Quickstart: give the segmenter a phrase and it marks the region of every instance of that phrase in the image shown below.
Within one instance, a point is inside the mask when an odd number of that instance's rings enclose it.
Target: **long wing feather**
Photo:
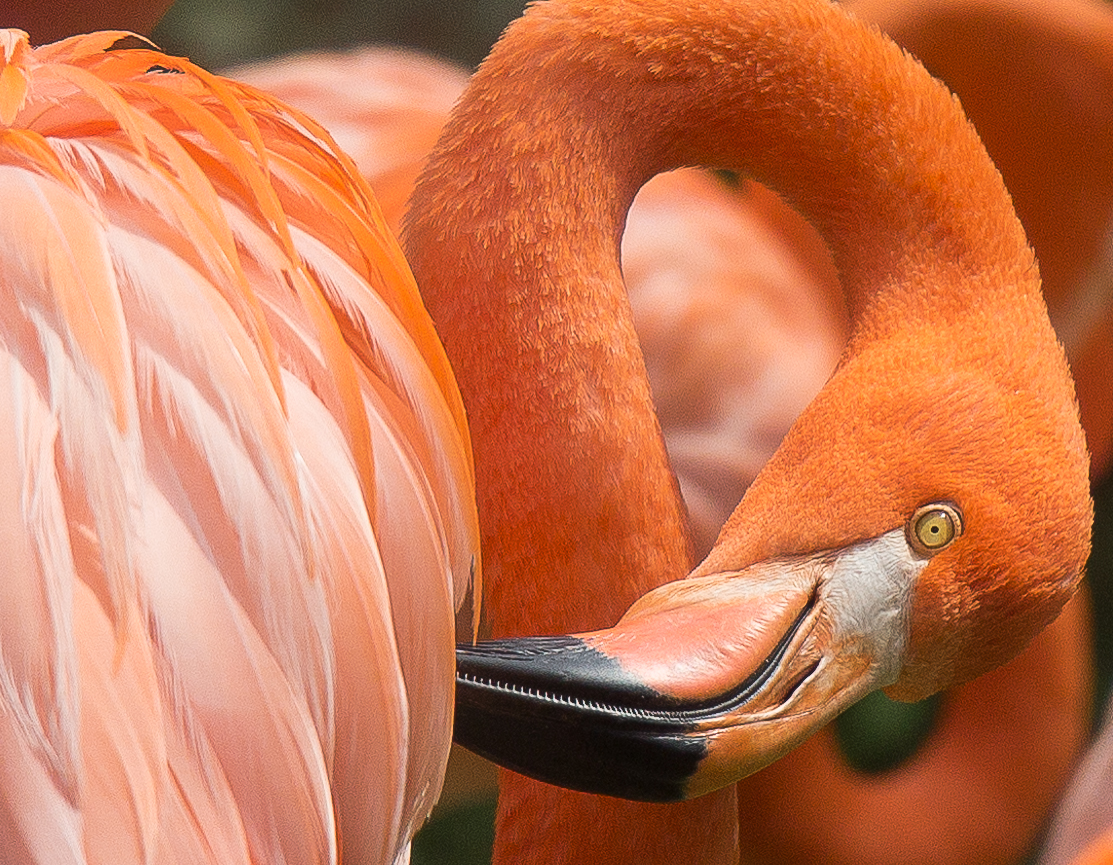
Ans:
[[[57,424],[36,382],[13,353],[6,349],[0,357],[0,397],[9,408],[0,418],[0,542],[5,550],[5,578],[0,583],[0,699],[6,711],[0,712],[0,821],[6,861],[78,861],[81,847],[79,801],[81,768],[78,671],[72,613],[73,569],[60,487],[52,459],[57,440]],[[32,806],[40,816],[26,813]]]

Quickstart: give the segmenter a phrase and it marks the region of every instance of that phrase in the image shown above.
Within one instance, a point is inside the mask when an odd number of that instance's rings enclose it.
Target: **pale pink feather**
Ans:
[[[470,457],[459,394],[404,261],[366,186],[319,126],[270,98],[148,49],[116,49],[117,34],[93,34],[31,51],[8,33],[0,86],[0,188],[0,396],[11,407],[0,427],[0,528],[10,564],[0,601],[0,862],[331,863],[384,863],[399,860],[439,792],[451,731],[453,615],[478,559]]]

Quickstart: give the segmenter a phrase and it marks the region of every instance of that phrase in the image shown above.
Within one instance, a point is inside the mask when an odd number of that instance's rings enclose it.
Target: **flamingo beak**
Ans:
[[[907,615],[913,582],[928,561],[911,550],[900,529],[846,548],[798,558],[766,561],[738,571],[693,577],[660,587],[639,600],[612,629],[568,636],[507,639],[457,647],[456,741],[488,759],[524,774],[571,789],[647,801],[674,801],[702,795],[750,774],[786,753],[866,693],[894,682],[900,673],[908,628]]]

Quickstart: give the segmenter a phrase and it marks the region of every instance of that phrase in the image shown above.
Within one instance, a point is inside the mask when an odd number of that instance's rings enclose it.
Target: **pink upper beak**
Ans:
[[[578,790],[653,801],[670,801],[698,796],[750,774],[778,758],[866,693],[894,682],[900,672],[907,631],[907,610],[914,581],[930,559],[910,548],[899,529],[844,549],[759,563],[740,571],[690,578],[663,586],[640,599],[613,628],[579,635],[503,640],[458,647],[456,741],[496,762],[539,779]]]

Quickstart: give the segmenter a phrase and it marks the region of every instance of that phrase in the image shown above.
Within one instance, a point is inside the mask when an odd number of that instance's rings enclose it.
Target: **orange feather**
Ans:
[[[1090,513],[1085,494],[1087,465],[1066,364],[1045,319],[1033,259],[998,177],[953,101],[906,66],[906,59],[817,5],[791,3],[768,8],[685,9],[681,23],[661,4],[535,6],[475,77],[415,196],[407,247],[458,373],[473,423],[486,553],[497,563],[490,596],[496,633],[562,633],[611,623],[640,590],[634,580],[661,581],[684,567],[674,509],[658,492],[669,484],[657,457],[621,300],[615,300],[617,235],[633,192],[655,171],[688,161],[739,169],[779,187],[825,234],[843,278],[856,329],[839,369],[756,481],[695,577],[723,579],[760,561],[836,554],[903,526],[920,502],[953,497],[980,528],[965,527],[965,552],[938,559],[917,585],[898,695],[912,698],[969,678],[1014,654],[1059,611],[1078,581]],[[737,824],[724,814],[730,791],[695,801],[687,813],[614,805],[508,778],[498,852],[504,861],[676,860],[715,837],[727,862]],[[580,635],[590,649],[605,654],[628,636],[629,653],[609,656],[629,674],[652,612],[684,591],[670,588],[633,606],[610,643],[605,634]],[[1016,511],[1032,512],[1063,544],[1004,542]],[[657,514],[653,529],[615,510],[619,490]],[[1038,483],[991,462],[1002,449],[1040,470]],[[530,574],[558,573],[566,590],[557,598],[539,593]],[[467,291],[470,261],[486,261],[486,293]],[[479,189],[498,206],[498,221],[467,202],[466,189]],[[530,407],[530,415],[485,422],[514,399]],[[1047,411],[1046,437],[1014,422]],[[547,350],[552,345],[573,345],[582,369]],[[606,525],[606,557],[582,540]],[[477,348],[488,339],[499,343],[498,367]],[[804,666],[784,673],[787,690],[810,673]],[[588,838],[561,832],[572,822],[593,827]],[[592,599],[601,572],[614,591]],[[559,480],[542,468],[551,460],[563,467]],[[677,666],[678,685],[662,701],[685,694]],[[708,785],[732,777],[711,769]],[[701,807],[707,822],[689,825]]]

